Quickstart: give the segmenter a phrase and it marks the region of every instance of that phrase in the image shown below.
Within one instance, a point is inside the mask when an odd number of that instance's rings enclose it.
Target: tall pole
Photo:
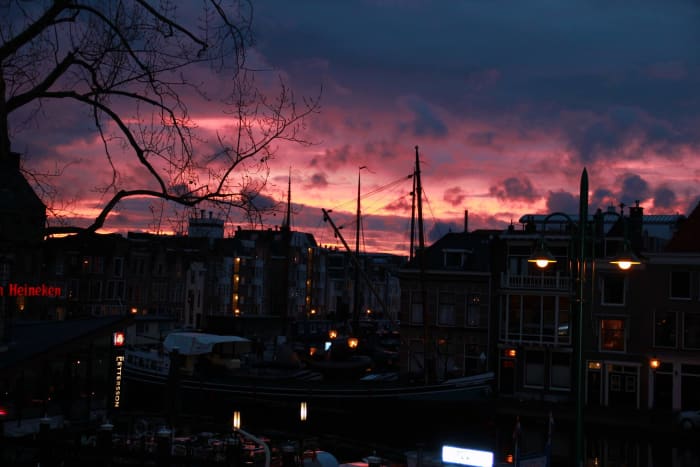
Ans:
[[[422,190],[418,146],[415,146],[415,183],[414,187],[417,204],[417,218],[419,243],[416,252],[419,262],[419,284],[422,304],[424,356],[424,380],[426,384],[433,382],[434,376],[434,366],[430,327],[430,315],[428,306],[427,293],[425,282],[425,247],[423,223],[422,200]]]
[[[584,431],[583,410],[585,393],[584,392],[584,371],[585,363],[583,359],[583,336],[585,283],[586,249],[586,233],[588,217],[588,178],[586,169],[584,167],[580,182],[580,199],[579,212],[577,268],[578,293],[578,308],[576,338],[576,359],[575,363],[576,369],[576,437],[575,442],[576,466],[582,467],[584,463],[583,443],[584,437]]]
[[[359,303],[359,282],[360,274],[359,251],[360,243],[361,221],[361,209],[360,198],[361,194],[360,190],[361,172],[367,166],[361,166],[358,170],[357,199],[356,220],[355,256],[357,260],[355,271],[353,307],[352,328],[353,335],[357,336],[359,331],[359,318],[360,314]]]

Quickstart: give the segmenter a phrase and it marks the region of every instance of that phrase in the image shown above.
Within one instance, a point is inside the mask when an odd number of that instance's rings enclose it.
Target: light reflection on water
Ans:
[[[352,456],[354,450],[358,459],[376,452],[380,456],[390,452],[393,457],[421,448],[429,452],[438,452],[442,444],[492,451],[497,465],[514,465],[504,463],[514,452],[513,439],[514,417],[471,416],[468,411],[423,413],[419,416],[409,413],[374,412],[361,414],[343,412],[341,408],[321,413],[311,403],[308,408],[308,421],[300,425],[298,407],[272,406],[268,404],[254,404],[246,406],[237,405],[236,409],[241,409],[244,424],[254,432],[271,430],[314,437],[338,440],[337,446],[349,447],[347,456]],[[629,428],[599,426],[594,428],[588,426],[585,439],[586,467],[700,467],[700,431],[692,432],[673,431],[650,433]],[[573,463],[574,441],[573,424],[556,420],[552,433],[552,467],[570,467]],[[521,450],[523,454],[543,451],[548,435],[548,426],[544,419],[524,418],[521,425]],[[232,413],[235,402],[215,405],[223,420]],[[201,412],[202,406],[198,403],[195,411]]]

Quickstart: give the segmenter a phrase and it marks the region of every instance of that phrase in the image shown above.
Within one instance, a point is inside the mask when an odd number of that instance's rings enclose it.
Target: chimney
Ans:
[[[468,233],[468,210],[465,210],[464,213],[464,232],[467,233]]]
[[[639,206],[639,200],[635,200],[635,206],[629,208],[628,238],[629,238],[633,251],[640,251],[643,246],[643,208]]]

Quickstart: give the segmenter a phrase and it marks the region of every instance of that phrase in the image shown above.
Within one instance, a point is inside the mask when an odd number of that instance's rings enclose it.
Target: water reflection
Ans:
[[[587,427],[584,441],[585,463],[587,467],[698,467],[700,463],[700,432],[687,432],[671,428],[667,431],[660,430],[654,433],[629,427],[609,426]],[[573,466],[575,449],[574,426],[570,424],[558,423],[551,434],[551,454],[552,466]],[[525,419],[521,421],[520,441],[521,455],[543,452],[549,438],[548,430],[543,421],[535,419]],[[497,454],[497,459],[507,465],[507,460],[513,457],[514,449],[514,426],[512,422],[502,419],[499,424]]]

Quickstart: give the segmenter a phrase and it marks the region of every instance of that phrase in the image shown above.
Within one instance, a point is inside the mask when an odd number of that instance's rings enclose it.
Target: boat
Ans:
[[[162,348],[145,352],[127,351],[123,373],[126,383],[177,387],[180,391],[222,396],[228,399],[276,402],[313,402],[317,406],[322,403],[346,409],[358,407],[364,410],[375,408],[386,409],[388,403],[442,402],[451,404],[468,401],[483,401],[490,398],[494,374],[490,372],[438,381],[431,377],[408,379],[408,375],[398,374],[398,335],[391,333],[373,337],[381,344],[372,346],[372,356],[363,355],[359,352],[345,352],[344,345],[354,339],[353,349],[357,349],[360,336],[361,322],[356,305],[352,326],[356,334],[335,339],[336,335],[326,337],[320,342],[305,342],[299,352],[294,351],[293,343],[287,343],[286,354],[277,349],[276,358],[267,358],[251,351],[252,341],[242,336],[222,336],[205,333],[171,333],[165,339]],[[353,253],[330,218],[329,212],[323,209],[324,220],[328,221],[349,252]],[[418,157],[416,149],[416,164],[417,192],[421,193],[419,180]],[[381,358],[385,366],[380,371],[372,365]],[[356,274],[361,273],[355,250]],[[424,248],[421,226],[420,249]],[[423,223],[419,208],[419,227]]]
[[[388,402],[439,402],[482,401],[489,398],[494,374],[490,373],[452,379],[432,384],[412,383],[398,378],[396,374],[370,374],[353,381],[324,378],[322,373],[301,363],[256,361],[251,355],[251,340],[238,336],[225,336],[195,332],[173,332],[165,338],[162,348],[149,350],[127,349],[122,372],[125,388],[130,384],[160,388],[176,387],[185,398],[200,398],[203,393],[210,399],[299,404],[304,401],[320,406],[324,404],[331,406],[356,404],[368,407],[372,404],[384,404]]]

